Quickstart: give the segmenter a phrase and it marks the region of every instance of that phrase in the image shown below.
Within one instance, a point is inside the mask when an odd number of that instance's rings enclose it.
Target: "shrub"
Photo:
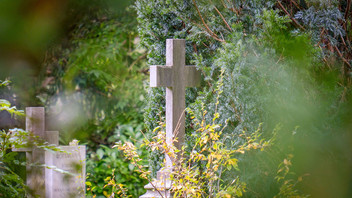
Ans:
[[[346,71],[350,71],[350,52],[342,40],[351,39],[344,31],[351,32],[343,18],[350,18],[350,14],[341,15],[347,6],[342,2],[329,3],[328,7],[312,1],[300,1],[301,5],[282,1],[218,1],[211,3],[204,1],[154,1],[140,0],[136,2],[142,44],[148,49],[148,64],[164,64],[166,38],[179,38],[186,39],[186,64],[194,63],[202,71],[203,77],[202,88],[186,90],[186,106],[190,107],[196,116],[201,117],[203,113],[202,104],[208,113],[204,116],[206,121],[210,123],[215,112],[219,112],[218,122],[222,125],[226,124],[221,141],[227,146],[234,148],[243,142],[237,137],[243,131],[250,133],[256,131],[257,126],[262,122],[262,137],[271,139],[273,130],[277,129],[278,139],[271,148],[264,152],[249,152],[238,159],[240,172],[232,171],[226,174],[230,178],[236,178],[236,174],[244,182],[249,190],[243,196],[256,197],[268,197],[278,195],[282,185],[275,180],[276,169],[288,153],[292,153],[297,161],[293,168],[298,175],[303,175],[309,172],[315,172],[298,186],[314,196],[320,196],[324,193],[311,190],[320,187],[333,197],[333,193],[346,196],[349,177],[345,177],[337,171],[341,165],[347,170],[348,159],[344,156],[348,153],[346,149],[350,148],[345,141],[336,152],[341,158],[333,160],[332,164],[328,165],[337,176],[335,181],[341,182],[341,186],[329,190],[323,181],[328,181],[322,170],[319,174],[313,167],[324,161],[315,153],[329,141],[329,146],[325,147],[326,154],[335,150],[336,143],[327,137],[343,141],[343,136],[349,133],[347,128],[341,127],[337,123],[347,126],[344,117],[350,115],[350,110],[343,110],[349,103],[351,88],[350,77],[346,76]],[[158,117],[164,118],[164,89],[149,89],[144,118],[149,136],[152,137],[156,135],[153,129],[158,126]],[[194,129],[188,113],[186,127],[186,147],[194,146],[194,140],[191,136]],[[157,165],[164,156],[154,154],[151,159],[150,168],[153,173],[161,167]],[[221,71],[224,71],[222,92],[218,101],[214,92],[220,80]],[[315,36],[329,26],[330,31],[323,32],[319,37]],[[339,135],[335,136],[334,128],[341,128]],[[311,184],[318,180],[322,182]],[[281,126],[279,131],[276,126]],[[227,184],[232,182],[228,179]],[[317,8],[307,8],[313,6]]]

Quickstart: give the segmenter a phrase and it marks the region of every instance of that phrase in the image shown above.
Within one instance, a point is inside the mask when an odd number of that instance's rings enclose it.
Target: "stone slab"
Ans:
[[[69,153],[58,152],[54,152],[45,151],[45,157],[46,165],[50,167],[54,167],[72,173],[70,174],[63,173],[53,169],[45,169],[45,185],[46,198],[72,198],[85,197],[85,160],[86,150],[85,146],[61,146],[59,148]]]

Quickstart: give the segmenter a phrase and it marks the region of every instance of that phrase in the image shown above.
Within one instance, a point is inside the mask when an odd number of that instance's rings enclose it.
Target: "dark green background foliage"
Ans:
[[[60,130],[60,144],[66,144],[74,138],[79,139],[81,144],[87,145],[87,171],[91,176],[87,179],[95,188],[87,193],[104,197],[103,190],[111,194],[111,188],[104,189],[105,180],[115,168],[115,180],[125,185],[128,189],[129,194],[135,197],[143,193],[145,181],[141,180],[129,164],[116,149],[110,149],[118,141],[132,141],[137,142],[142,140],[143,118],[141,111],[145,98],[143,81],[146,77],[145,73],[146,67],[144,59],[146,50],[138,47],[136,12],[131,7],[134,1],[109,1],[101,0],[92,2],[84,0],[74,1],[66,0],[42,2],[33,0],[26,2],[17,2],[1,1],[1,9],[7,9],[0,13],[0,21],[5,22],[0,29],[1,46],[0,51],[5,53],[0,54],[1,76],[4,80],[7,76],[14,81],[11,94],[15,93],[15,101],[24,106],[45,106],[47,111],[47,130]],[[21,31],[23,29],[28,30],[28,33]],[[20,15],[21,10],[27,10]],[[146,155],[141,151],[141,156]]]
[[[148,50],[148,64],[165,64],[165,39],[170,38],[186,38],[186,64],[194,63],[203,72],[202,88],[187,90],[186,103],[201,117],[201,103],[206,104],[208,119],[212,119],[216,104],[215,88],[223,70],[223,90],[217,110],[220,114],[219,122],[223,125],[228,124],[222,139],[227,145],[234,148],[242,142],[238,136],[242,131],[253,132],[263,123],[261,132],[264,138],[272,138],[275,130],[275,144],[263,152],[251,152],[240,156],[240,171],[228,173],[222,178],[224,183],[231,182],[237,175],[248,184],[246,197],[269,197],[277,194],[282,183],[274,181],[278,165],[287,154],[293,154],[293,169],[297,176],[308,175],[297,187],[298,192],[314,196],[338,196],[345,197],[349,196],[351,162],[349,157],[350,125],[350,102],[351,36],[350,13],[344,14],[348,1],[302,1],[298,2],[280,1],[157,1],[137,0],[136,7],[138,12],[139,30],[142,43]],[[158,125],[160,111],[164,112],[163,89],[150,89],[148,93],[148,103],[145,109],[145,123],[149,132]],[[161,157],[153,156],[151,166],[153,171],[159,170]],[[187,121],[187,133],[192,133],[192,125]],[[332,180],[338,184],[330,187]],[[192,140],[188,138],[187,143],[192,145]]]
[[[61,128],[63,135],[61,141],[66,142],[75,137],[88,146],[87,172],[91,175],[86,179],[93,185],[89,194],[103,196],[103,190],[111,194],[110,188],[104,188],[106,178],[115,170],[115,180],[125,185],[129,194],[135,197],[143,193],[144,182],[133,169],[117,150],[110,147],[117,141],[140,141],[143,137],[140,131],[143,129],[141,107],[144,103],[144,95],[143,82],[145,78],[144,71],[144,50],[138,47],[138,41],[136,29],[135,11],[130,7],[132,1],[123,6],[119,5],[118,10],[111,7],[113,2],[106,2],[103,4],[99,4],[93,15],[89,13],[83,14],[71,33],[70,41],[61,52],[62,56],[56,61],[47,66],[46,80],[55,77],[42,92],[41,97],[48,107],[62,109],[56,117],[61,115],[66,116],[70,112],[72,120],[65,120],[61,123],[53,123],[65,125]]]

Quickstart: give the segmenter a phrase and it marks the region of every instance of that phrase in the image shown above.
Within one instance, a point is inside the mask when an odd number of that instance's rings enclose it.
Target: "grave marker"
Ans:
[[[85,146],[60,146],[60,149],[68,152],[72,154],[65,153],[45,151],[42,149],[33,147],[29,148],[20,148],[18,149],[14,148],[13,151],[22,152],[26,152],[26,156],[27,164],[35,164],[40,165],[44,164],[55,168],[53,169],[48,169],[41,166],[26,166],[26,174],[27,178],[26,182],[30,189],[34,191],[34,194],[42,198],[79,197],[85,197]],[[26,130],[43,139],[50,144],[59,145],[59,131],[45,131],[45,109],[42,107],[26,107]],[[59,169],[67,171],[73,174],[73,177],[67,177],[67,175],[56,171],[54,169]],[[79,164],[80,168],[74,170],[75,164]]]
[[[45,134],[45,111],[43,107],[26,107],[26,131],[32,132],[35,135],[44,138]],[[45,179],[44,181],[45,168],[36,166],[31,166],[27,165],[26,170],[26,183],[29,187],[36,194],[40,197],[45,197]],[[36,164],[44,164],[45,162],[44,150],[36,148],[31,148],[26,154],[26,158],[27,164],[35,163]]]
[[[150,87],[166,87],[166,142],[168,145],[172,144],[173,140],[177,138],[177,142],[174,142],[176,148],[180,149],[184,143],[185,135],[185,88],[188,87],[199,86],[201,77],[200,71],[197,71],[195,66],[185,66],[185,40],[181,39],[166,39],[166,66],[150,66]],[[158,171],[157,178],[159,182],[165,185],[163,192],[167,197],[171,194],[167,191],[171,188],[170,183],[166,177],[168,177],[168,172],[164,170],[162,171]],[[141,198],[154,197],[158,197],[161,195],[153,191],[153,185],[149,184],[144,187],[148,190],[146,194],[142,195]],[[172,171],[172,161],[169,156],[165,155],[166,161],[166,168]]]
[[[47,166],[53,166],[59,169],[70,172],[72,175],[65,174],[56,171],[52,169],[45,169],[46,193],[46,197],[51,198],[60,198],[81,197],[85,197],[85,165],[84,161],[85,157],[85,146],[60,146],[60,149],[65,151],[69,153],[57,152],[54,153],[50,152],[45,152],[45,161]]]
[[[184,142],[185,137],[185,88],[188,87],[198,86],[200,83],[200,71],[197,71],[196,66],[185,66],[185,40],[181,39],[166,39],[166,66],[150,66],[150,87],[166,87],[166,140],[167,144],[171,144],[173,139],[177,139],[177,142],[173,142],[179,150]],[[167,157],[167,167],[172,167],[169,157]]]

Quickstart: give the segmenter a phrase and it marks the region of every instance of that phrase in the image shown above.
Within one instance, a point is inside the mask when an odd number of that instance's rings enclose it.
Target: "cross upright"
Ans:
[[[26,107],[26,131],[33,133],[33,135],[38,136],[46,141],[50,144],[58,145],[59,140],[59,135],[58,131],[45,131],[45,109],[42,107]],[[26,170],[26,183],[30,189],[34,191],[34,193],[40,197],[46,197],[45,171],[44,167],[33,166],[27,165]],[[42,149],[31,146],[33,147],[19,148],[13,148],[12,151],[19,152],[26,152],[26,158],[27,164],[35,163],[38,164],[45,164],[45,151]]]
[[[174,139],[178,139],[174,144],[179,150],[184,142],[185,136],[185,88],[197,86],[199,85],[201,76],[200,71],[197,71],[195,66],[191,66],[185,65],[185,39],[166,39],[166,66],[158,66],[156,65],[150,66],[150,87],[166,87],[166,142],[168,145],[172,144]],[[172,164],[170,157],[166,155],[166,167],[171,168]]]

